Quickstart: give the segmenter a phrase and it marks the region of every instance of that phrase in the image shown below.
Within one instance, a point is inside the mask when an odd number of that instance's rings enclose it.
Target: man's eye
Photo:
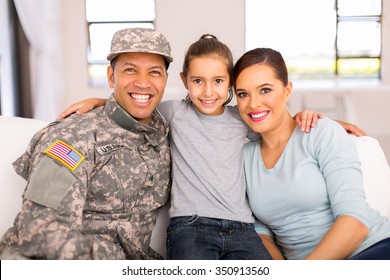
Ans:
[[[125,72],[135,72],[135,69],[133,68],[127,68],[126,67]]]
[[[156,76],[161,76],[161,72],[157,71],[152,71],[151,74],[153,76],[158,77]]]
[[[216,82],[218,84],[223,82],[223,80],[221,79],[216,79],[215,83]]]

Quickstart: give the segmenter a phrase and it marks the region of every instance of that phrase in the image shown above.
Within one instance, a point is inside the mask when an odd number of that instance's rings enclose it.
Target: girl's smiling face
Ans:
[[[217,55],[196,57],[190,61],[187,75],[185,76],[181,73],[182,80],[185,86],[189,91],[189,96],[197,111],[198,111],[205,115],[216,116],[222,114],[224,110],[223,105],[228,98],[228,93],[230,82],[230,78],[226,59]]]
[[[268,65],[264,64],[254,64],[241,72],[237,78],[235,84],[238,109],[242,118],[253,131],[263,134],[271,131],[277,128],[288,114],[286,107],[292,88],[291,81],[285,87],[280,79],[279,80],[275,74],[274,69]]]

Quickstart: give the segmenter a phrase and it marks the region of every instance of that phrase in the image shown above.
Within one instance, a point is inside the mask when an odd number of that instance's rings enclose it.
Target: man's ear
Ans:
[[[183,83],[186,89],[188,89],[187,79],[183,72],[180,72],[180,76]]]
[[[107,77],[108,83],[110,88],[114,88],[115,81],[114,72],[114,71],[111,65],[110,64],[107,68]]]

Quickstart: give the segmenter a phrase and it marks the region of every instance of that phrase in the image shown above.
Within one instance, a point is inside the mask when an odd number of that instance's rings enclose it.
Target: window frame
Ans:
[[[84,0],[85,12],[85,16],[87,32],[88,39],[87,52],[87,59],[88,83],[90,87],[101,87],[106,86],[106,79],[100,79],[92,74],[91,73],[91,68],[95,67],[104,66],[108,66],[109,62],[105,58],[99,59],[93,59],[90,54],[92,46],[91,37],[91,26],[96,25],[104,25],[117,24],[133,26],[151,25],[151,28],[154,28],[155,24],[155,19],[151,20],[117,20],[113,18],[112,20],[93,20],[89,21],[87,17],[88,12],[87,9],[87,1],[89,0]],[[156,8],[156,2],[154,6]]]
[[[339,0],[335,0],[336,24],[335,50],[335,78],[339,77],[340,73],[339,64],[340,60],[365,59],[370,59],[374,58],[379,60],[378,78],[379,80],[382,78],[381,74],[382,62],[382,58],[383,24],[383,0],[380,1],[381,10],[379,15],[371,15],[367,14],[363,15],[339,15]],[[339,23],[346,22],[352,23],[355,22],[376,22],[380,24],[380,50],[378,56],[363,55],[347,56],[340,55],[340,51],[338,47],[339,37],[338,31]]]
[[[279,1],[278,5],[268,4],[266,0],[258,1],[252,1],[246,0],[250,3],[246,7],[246,51],[259,46],[275,48],[281,51],[286,61],[290,76],[299,81],[328,81],[341,79],[346,80],[375,80],[379,81],[382,79],[384,30],[383,15],[384,11],[383,0],[364,0],[359,2],[338,0],[327,0],[315,5],[310,1],[299,1],[297,7],[308,6],[306,11],[301,9],[294,13],[289,1]],[[317,37],[321,45],[311,44],[305,44],[306,37],[300,31],[305,29],[307,24],[308,34],[312,33],[313,37]],[[282,22],[277,22],[275,14],[279,14],[286,19]],[[294,21],[295,17],[299,19],[293,24],[285,26],[290,20]],[[318,24],[320,31],[313,31]],[[284,36],[286,29],[290,32]],[[318,14],[324,9],[324,13]],[[270,23],[276,26],[270,27]],[[276,33],[280,36],[272,36]],[[295,42],[303,42],[304,45]],[[262,42],[259,38],[263,38]]]

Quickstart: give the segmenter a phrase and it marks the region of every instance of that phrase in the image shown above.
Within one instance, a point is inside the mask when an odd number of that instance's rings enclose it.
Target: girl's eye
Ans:
[[[262,88],[264,89],[261,89],[260,93],[262,94],[266,94],[272,91],[270,90],[272,89],[266,88]]]
[[[200,84],[202,82],[201,79],[195,79],[193,82],[196,84]]]

